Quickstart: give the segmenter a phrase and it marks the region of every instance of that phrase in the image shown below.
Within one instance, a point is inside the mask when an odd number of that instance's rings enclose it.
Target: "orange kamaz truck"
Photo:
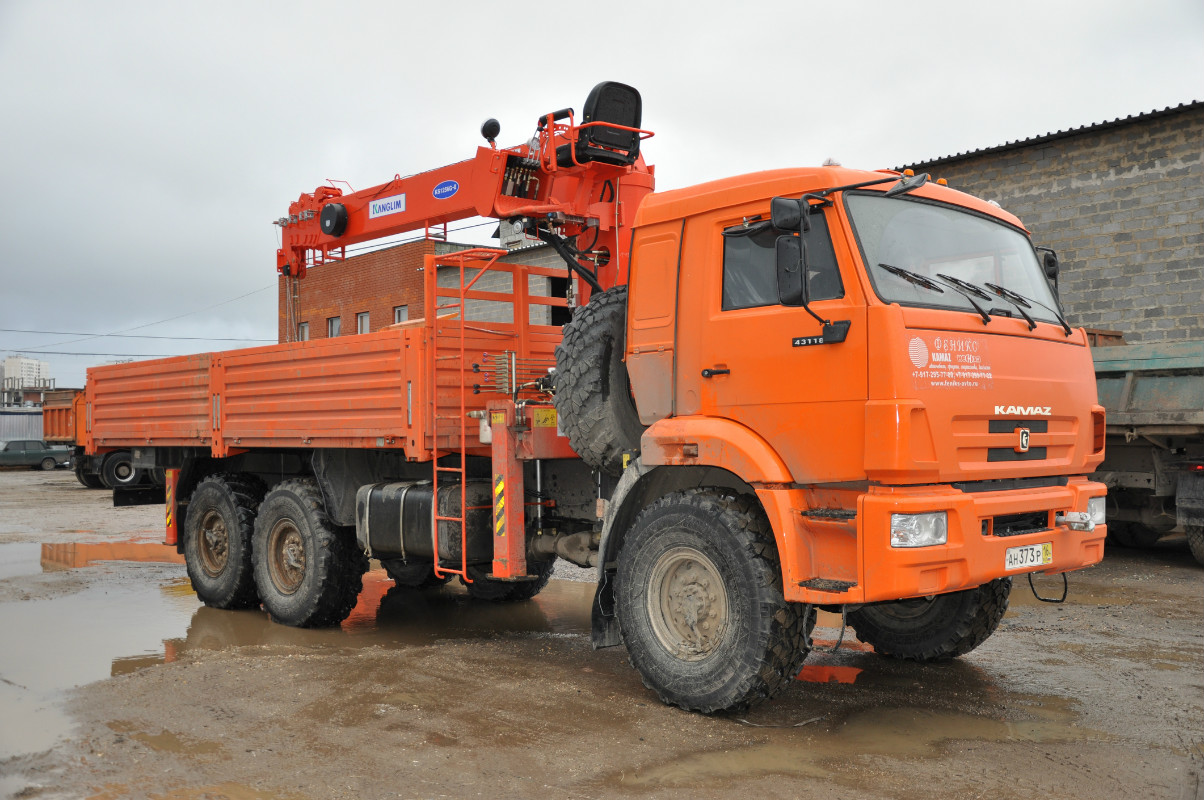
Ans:
[[[493,119],[481,129],[488,142],[468,161],[350,193],[328,185],[301,196],[281,219],[277,268],[290,284],[314,266],[337,271],[350,245],[477,215],[497,218],[502,243],[536,236],[562,256],[563,269],[501,262],[505,248],[479,248],[426,259],[424,317],[374,333],[94,368],[76,416],[82,448],[92,457],[127,450],[137,470],[167,470],[167,540],[182,549],[197,596],[217,608],[263,607],[280,624],[335,625],[352,610],[371,557],[401,585],[430,588],[456,576],[479,601],[523,601],[542,590],[558,557],[597,570],[592,636],[596,647],[624,644],[644,681],[664,702],[707,713],[745,707],[787,686],[809,652],[816,608],[842,613],[859,638],[885,656],[934,662],[968,653],[996,631],[1016,575],[1063,573],[1097,563],[1103,555],[1105,488],[1087,478],[1103,458],[1105,427],[1085,334],[1065,323],[1052,287],[1057,258],[1034,247],[1020,220],[995,206],[918,175],[828,167],[774,170],[658,193],[642,153],[641,98],[630,86],[604,82],[592,90],[580,116],[566,108],[540,117],[530,142],[500,149]]]

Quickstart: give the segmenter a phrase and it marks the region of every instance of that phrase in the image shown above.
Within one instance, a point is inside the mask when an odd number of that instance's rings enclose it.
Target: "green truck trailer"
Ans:
[[[1106,458],[1093,478],[1107,484],[1109,492],[1109,538],[1124,546],[1151,546],[1167,534],[1185,532],[1194,558],[1204,566],[1204,341],[1095,347],[1093,353],[1100,402],[1107,410]]]

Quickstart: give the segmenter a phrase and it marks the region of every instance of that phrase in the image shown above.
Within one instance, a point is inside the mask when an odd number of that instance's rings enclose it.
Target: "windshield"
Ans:
[[[910,305],[955,309],[979,313],[964,292],[951,286],[960,280],[992,292],[988,284],[1000,286],[1036,301],[1026,312],[1035,319],[1056,323],[1056,303],[1029,239],[1019,231],[988,218],[948,206],[906,197],[888,198],[876,193],[847,194],[845,200],[875,291],[884,301]],[[990,298],[976,300],[991,315],[1020,316],[1012,302],[992,294]]]

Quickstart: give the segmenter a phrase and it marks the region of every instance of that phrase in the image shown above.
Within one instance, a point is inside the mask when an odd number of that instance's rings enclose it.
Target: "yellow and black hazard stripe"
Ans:
[[[495,476],[494,487],[494,501],[495,537],[501,537],[505,536],[505,503],[504,496],[505,484],[501,475]]]

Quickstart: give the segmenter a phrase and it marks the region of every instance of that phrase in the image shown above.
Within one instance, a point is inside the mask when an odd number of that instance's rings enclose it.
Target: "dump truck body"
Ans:
[[[1136,546],[1151,545],[1167,533],[1186,532],[1196,558],[1204,564],[1204,442],[1204,341],[1140,344],[1094,348],[1093,356],[1100,401],[1107,409],[1108,456],[1093,477],[1109,486],[1113,536],[1123,543]]]

